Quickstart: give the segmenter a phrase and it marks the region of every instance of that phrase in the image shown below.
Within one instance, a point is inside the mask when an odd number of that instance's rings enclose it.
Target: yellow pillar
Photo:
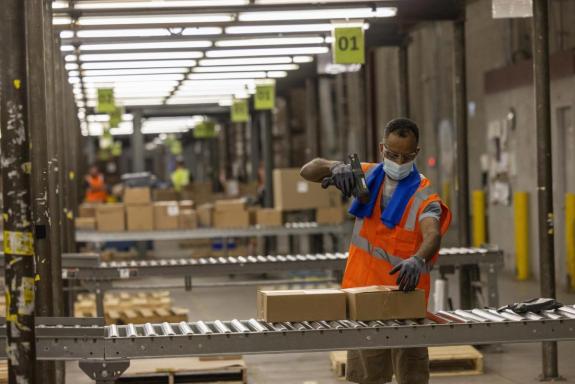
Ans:
[[[515,232],[515,247],[516,255],[515,259],[516,263],[516,276],[518,280],[527,280],[530,274],[529,265],[529,209],[528,205],[529,201],[529,196],[527,192],[516,192],[514,195],[514,210]]]
[[[575,194],[569,192],[565,197],[565,233],[567,264],[571,289],[575,289]]]
[[[475,190],[472,194],[472,213],[473,217],[472,228],[473,231],[472,236],[472,243],[474,247],[479,247],[486,243],[486,216],[485,195],[484,191],[480,190]]]

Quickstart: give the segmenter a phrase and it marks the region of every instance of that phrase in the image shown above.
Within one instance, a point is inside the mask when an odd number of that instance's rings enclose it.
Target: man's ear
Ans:
[[[380,153],[383,154],[384,147],[383,143],[380,143],[379,146]]]

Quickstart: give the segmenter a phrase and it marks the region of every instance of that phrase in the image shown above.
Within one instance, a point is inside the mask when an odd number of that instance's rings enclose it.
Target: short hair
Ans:
[[[419,128],[415,122],[407,118],[397,118],[388,122],[384,129],[384,138],[386,138],[392,133],[404,138],[409,136],[410,134],[414,135],[416,139],[416,143],[419,143]]]

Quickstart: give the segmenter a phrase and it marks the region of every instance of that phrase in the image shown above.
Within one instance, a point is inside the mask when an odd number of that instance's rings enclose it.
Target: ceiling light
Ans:
[[[70,17],[66,17],[61,16],[57,17],[53,17],[52,20],[52,24],[55,25],[62,25],[71,24],[71,19]]]
[[[100,62],[82,63],[82,69],[117,69],[140,68],[161,68],[184,67],[191,67],[196,65],[196,60],[161,60],[159,61],[133,61],[111,62]]]
[[[237,92],[246,90],[243,88],[237,87],[233,88],[222,90],[224,89],[200,90],[195,90],[191,89],[185,90],[178,90],[174,95],[174,97],[190,97],[194,96],[199,97],[204,97],[208,96],[215,97],[224,97],[232,95]]]
[[[161,75],[145,75],[123,76],[110,76],[88,77],[84,78],[84,83],[93,83],[112,82],[116,81],[129,82],[137,82],[160,81],[172,80],[177,81],[182,80],[185,76],[182,74],[165,74]]]
[[[114,30],[110,29],[111,30],[81,30],[76,32],[78,37],[83,38],[95,38],[118,37],[147,37],[166,36],[170,36],[171,34],[168,29],[118,29]]]
[[[84,54],[80,55],[80,61],[118,61],[139,60],[162,59],[191,59],[200,58],[203,56],[202,52],[196,52],[193,51],[189,52],[160,52],[138,53],[91,54]]]
[[[177,85],[179,81],[171,80],[166,81],[155,81],[151,84],[142,83],[134,82],[125,82],[121,81],[117,82],[107,82],[107,85],[100,84],[96,83],[89,83],[85,85],[86,90],[94,90],[103,87],[112,87],[116,90],[139,90],[141,93],[149,90],[152,85],[154,89],[167,88],[173,87]]]
[[[186,68],[153,68],[149,69],[143,68],[145,69],[120,69],[98,70],[86,70],[82,72],[82,75],[87,77],[94,76],[107,76],[130,75],[137,75],[160,74],[180,74],[185,73],[189,70]],[[69,75],[72,75],[71,71]]]
[[[74,46],[70,45],[63,45],[59,47],[62,52],[67,52],[74,51]]]
[[[218,104],[221,98],[222,97],[174,97],[167,100],[166,104],[172,105],[177,104]]]
[[[298,55],[321,54],[330,52],[328,47],[292,47],[288,48],[276,48],[254,49],[219,50],[206,51],[206,57],[231,57],[254,56],[262,56],[285,55]]]
[[[288,73],[285,71],[270,71],[266,73],[269,78],[283,78],[287,77]]]
[[[66,39],[73,38],[74,36],[74,31],[66,30],[60,32],[60,38],[62,39]]]
[[[280,64],[278,65],[262,65],[240,66],[224,66],[202,67],[197,67],[193,69],[193,73],[203,73],[226,72],[241,72],[258,71],[281,70],[287,71],[288,70],[295,70],[299,69],[299,66],[295,64]]]
[[[251,58],[242,58],[220,59],[204,59],[199,61],[199,65],[204,66],[216,66],[239,65],[253,65],[276,64],[288,64],[292,62],[291,58],[287,56],[279,57]]]
[[[296,63],[306,63],[313,62],[314,59],[313,56],[297,56],[293,57],[293,62]]]
[[[80,66],[76,63],[66,63],[65,65],[65,69],[68,70],[77,70],[79,67]]]
[[[193,80],[200,80],[223,79],[245,79],[266,78],[266,73],[262,71],[260,72],[240,72],[218,73],[201,73],[197,74],[193,73],[188,75],[188,79]]]
[[[78,58],[77,55],[66,55],[65,57],[65,61],[68,62],[73,62],[77,61]]]
[[[218,101],[219,106],[223,106],[224,107],[228,106],[232,106],[233,100],[232,98],[223,98]]]
[[[324,23],[320,24],[306,24],[284,25],[238,26],[232,26],[225,28],[225,34],[242,34],[275,33],[307,32],[332,32],[333,26],[329,23]]]
[[[154,8],[177,7],[193,7],[216,6],[244,5],[249,3],[249,0],[207,0],[199,1],[195,0],[189,1],[182,0],[178,1],[126,1],[104,2],[95,1],[83,2],[79,2],[75,4],[75,8],[80,9],[108,9],[131,8]]]
[[[147,43],[126,43],[104,44],[84,44],[80,46],[80,51],[114,50],[128,50],[143,49],[141,50],[150,49],[167,49],[190,48],[204,48],[212,46],[212,42],[199,40],[195,41],[170,41]]]
[[[81,17],[78,21],[78,25],[122,25],[145,24],[166,24],[189,23],[206,23],[229,22],[234,20],[233,16],[229,14],[190,14],[186,15],[169,15],[147,16],[91,16]]]
[[[51,5],[52,9],[64,9],[68,7],[68,2],[66,1],[53,1]]]
[[[325,42],[323,37],[287,37],[283,38],[264,38],[242,39],[219,40],[214,44],[218,47],[230,47],[253,46],[263,46],[270,45],[268,46],[285,45],[312,44],[322,44]]]
[[[343,19],[366,18],[392,17],[396,15],[397,9],[393,7],[379,7],[375,8],[369,7],[363,7],[361,8],[323,9],[316,9],[281,11],[249,12],[243,12],[239,14],[238,21],[269,21],[292,20],[310,20],[327,19],[331,20],[336,19]]]

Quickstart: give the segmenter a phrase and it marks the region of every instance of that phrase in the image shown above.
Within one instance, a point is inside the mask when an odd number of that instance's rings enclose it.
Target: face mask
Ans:
[[[386,175],[393,179],[398,181],[403,179],[407,177],[411,172],[414,164],[414,160],[410,162],[402,164],[399,164],[391,160],[384,158],[383,168]]]

